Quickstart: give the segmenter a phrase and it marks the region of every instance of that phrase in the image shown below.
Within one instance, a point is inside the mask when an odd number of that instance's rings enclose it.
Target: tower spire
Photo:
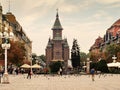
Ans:
[[[58,18],[59,17],[58,12],[58,8],[55,10],[57,11],[56,18]]]
[[[57,13],[56,14],[56,19],[54,24],[52,28],[52,30],[63,30],[63,29],[60,22],[58,13],[58,9],[56,9]]]

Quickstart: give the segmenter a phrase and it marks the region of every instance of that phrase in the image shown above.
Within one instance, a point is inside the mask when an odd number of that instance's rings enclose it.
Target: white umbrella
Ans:
[[[120,66],[120,62],[116,62],[116,65],[119,66]]]
[[[27,64],[24,64],[20,67],[23,68],[30,68],[31,66]]]
[[[63,62],[65,60],[56,60],[58,59],[54,60],[56,59],[50,61],[55,62],[59,61]]]
[[[35,64],[31,67],[34,68],[42,68],[40,65],[36,64]]]
[[[113,63],[108,63],[107,66],[110,67],[120,67],[120,62],[111,62]]]
[[[83,68],[87,68],[87,66],[83,66]]]

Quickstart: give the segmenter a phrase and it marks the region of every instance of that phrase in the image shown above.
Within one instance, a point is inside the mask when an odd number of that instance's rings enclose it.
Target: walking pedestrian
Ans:
[[[27,80],[29,77],[31,80],[31,70],[28,70]]]
[[[92,80],[93,82],[95,77],[95,75],[94,77],[95,71],[95,69],[93,67],[90,72]]]
[[[2,77],[3,77],[4,71],[4,69],[2,69],[1,72]]]
[[[61,76],[62,76],[62,69],[61,67],[59,71]]]

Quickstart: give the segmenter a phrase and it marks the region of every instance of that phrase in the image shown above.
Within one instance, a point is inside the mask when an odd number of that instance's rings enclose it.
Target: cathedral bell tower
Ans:
[[[69,47],[67,41],[67,39],[62,39],[62,32],[63,28],[62,27],[59,19],[58,10],[57,11],[56,18],[54,24],[52,28],[53,34],[53,38],[51,38],[53,39],[49,38],[48,43],[46,49],[46,59],[47,63],[46,63],[48,67],[50,63],[59,61],[64,63],[65,67],[67,67],[67,65],[69,57]]]
[[[60,22],[58,12],[57,10],[56,18],[55,22],[52,28],[53,32],[53,39],[55,40],[59,40],[57,39],[62,40],[62,31],[63,29]]]

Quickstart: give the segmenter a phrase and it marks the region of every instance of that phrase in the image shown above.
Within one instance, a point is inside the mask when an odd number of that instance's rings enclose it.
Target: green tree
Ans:
[[[78,43],[77,45],[77,40],[75,38],[73,41],[73,45],[71,51],[71,59],[73,68],[81,67],[80,66],[80,51]]]
[[[62,68],[62,65],[60,61],[56,62],[54,62],[50,64],[50,67],[51,73],[57,73],[59,70],[61,66]]]
[[[95,54],[97,53],[90,52],[89,54],[90,58],[90,60],[94,61],[92,62],[97,62],[100,57],[99,53]]]
[[[36,57],[37,57],[36,53],[32,53],[32,64],[35,64],[36,62]]]
[[[116,44],[112,44],[108,46],[107,47],[106,49],[108,54],[113,55],[117,55],[118,52],[120,52],[120,45]]]
[[[83,52],[80,52],[80,54],[81,66],[84,66],[87,58],[87,54]]]
[[[46,58],[44,54],[43,54],[39,56],[40,59],[45,62],[46,60]]]
[[[87,54],[83,52],[80,52],[80,60],[83,61],[81,62],[86,61],[87,57]]]
[[[106,60],[107,58],[107,62],[112,62],[112,57],[113,55],[117,56],[118,54],[119,52],[120,54],[120,45],[113,43],[115,44],[108,45],[106,49],[107,56]]]
[[[24,44],[17,41],[11,41],[10,44],[11,46],[9,50],[8,48],[8,63],[11,63],[17,66],[21,66],[19,65],[23,64],[23,62],[25,54],[25,49]]]
[[[95,62],[91,62],[90,65],[90,69],[95,68],[93,69],[97,70],[97,64],[99,64]]]
[[[107,73],[109,72],[106,60],[103,59],[101,60],[97,63],[97,70],[102,72]]]

